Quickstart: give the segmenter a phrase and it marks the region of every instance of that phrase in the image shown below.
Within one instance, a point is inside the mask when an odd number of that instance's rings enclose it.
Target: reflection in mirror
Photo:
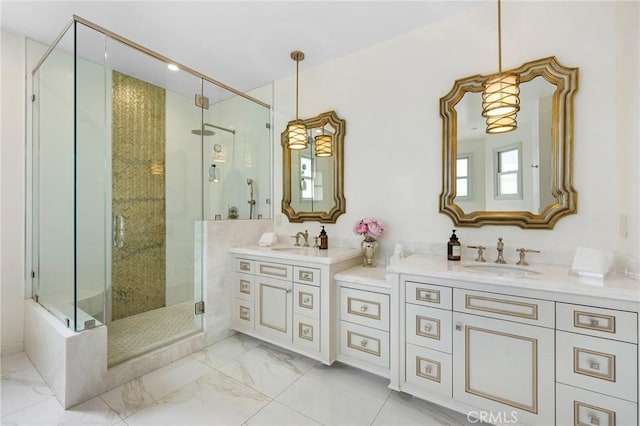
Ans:
[[[281,136],[283,151],[283,191],[282,210],[291,222],[318,221],[325,223],[335,223],[337,217],[344,213],[346,203],[343,193],[343,151],[344,137],[346,129],[345,120],[339,118],[334,112],[330,111],[307,120],[303,120],[307,128],[308,146],[303,150],[290,150],[287,146],[287,131],[283,132]],[[330,156],[325,155],[328,151],[332,152]]]
[[[514,131],[501,134],[486,134],[484,119],[481,114],[482,106],[482,84],[488,77],[477,75],[456,81],[452,90],[440,100],[443,123],[443,191],[440,198],[440,211],[450,216],[457,226],[481,226],[485,224],[517,225],[523,228],[551,228],[560,217],[577,212],[577,195],[572,186],[573,96],[577,89],[578,68],[565,68],[552,57],[527,63],[515,70],[521,78],[520,93],[521,107],[517,117],[518,128]]]
[[[457,115],[457,167],[456,174],[457,184],[455,201],[465,212],[480,211],[528,211],[539,214],[542,209],[553,202],[551,179],[551,158],[552,140],[551,113],[552,99],[555,86],[539,76],[521,86],[520,96],[521,102],[521,109],[517,117],[518,128],[512,132],[497,134],[485,134],[485,119],[481,116],[482,104],[481,93],[466,92],[455,108]]]

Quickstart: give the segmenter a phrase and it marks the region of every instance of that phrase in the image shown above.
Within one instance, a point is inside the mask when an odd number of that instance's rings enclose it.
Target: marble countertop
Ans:
[[[235,254],[264,257],[272,259],[308,262],[323,264],[332,264],[355,258],[362,255],[360,248],[343,248],[331,247],[325,250],[321,250],[308,247],[299,247],[279,245],[270,247],[251,246],[232,248],[228,251]]]
[[[334,280],[352,282],[364,285],[387,288],[391,288],[390,284],[386,279],[386,271],[384,267],[371,267],[358,266],[339,272],[334,275]]]
[[[525,275],[517,275],[510,273],[516,269],[521,268],[514,264],[502,265],[507,268],[504,273],[475,270],[467,266],[485,265],[500,268],[500,266],[490,262],[484,263],[469,261],[456,262],[444,260],[441,256],[427,255],[412,255],[395,262],[387,267],[387,272],[418,275],[453,280],[496,285],[503,285],[508,287],[592,296],[636,302],[640,302],[640,282],[627,277],[616,275],[611,275],[602,279],[582,277],[572,274],[567,266],[532,264],[523,268],[533,272]]]

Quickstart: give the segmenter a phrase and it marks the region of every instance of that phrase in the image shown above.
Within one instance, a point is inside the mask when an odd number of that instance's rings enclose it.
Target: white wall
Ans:
[[[1,242],[0,246],[1,326],[1,339],[0,352],[2,356],[22,351],[23,343],[24,256],[24,172],[25,88],[24,84],[25,66],[25,39],[2,31],[0,44],[1,58],[1,93],[0,100],[1,104],[0,179],[0,228]]]
[[[381,239],[387,254],[396,242],[402,242],[408,250],[445,252],[445,244],[452,228],[451,219],[438,212],[438,197],[441,191],[441,158],[442,134],[438,100],[452,88],[454,80],[478,73],[487,74],[497,71],[497,52],[495,3],[484,3],[475,8],[432,25],[310,69],[301,64],[300,87],[300,116],[304,118],[333,109],[348,123],[345,145],[345,191],[348,212],[336,224],[327,226],[330,244],[356,245],[360,239],[350,231],[355,221],[365,216],[376,216],[388,225]],[[483,244],[491,248],[487,257],[494,257],[498,236],[504,237],[508,262],[516,260],[515,248],[523,246],[543,251],[529,260],[569,264],[576,246],[585,246],[620,251],[638,258],[639,215],[638,200],[638,55],[638,2],[509,2],[503,5],[503,63],[505,68],[516,67],[531,60],[554,55],[566,66],[580,67],[579,90],[575,99],[575,157],[574,182],[579,195],[578,214],[562,218],[551,231],[488,226],[477,229],[461,228],[458,232],[463,245]],[[279,133],[295,114],[294,76],[275,82],[275,134]],[[279,212],[276,217],[277,232],[286,236],[305,228],[317,236],[319,224],[289,224]],[[618,237],[620,213],[629,216],[629,238]],[[275,199],[281,199],[281,177],[275,172]],[[276,149],[274,170],[281,168],[281,151]],[[463,256],[472,257],[471,250],[464,248]]]

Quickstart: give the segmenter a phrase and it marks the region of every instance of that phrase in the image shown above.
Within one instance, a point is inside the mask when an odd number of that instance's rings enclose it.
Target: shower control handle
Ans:
[[[125,227],[125,223],[123,215],[115,215],[113,219],[112,231],[113,239],[113,247],[120,250],[124,245]]]

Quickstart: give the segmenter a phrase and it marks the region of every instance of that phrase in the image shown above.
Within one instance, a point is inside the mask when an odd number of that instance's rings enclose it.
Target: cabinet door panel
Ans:
[[[638,372],[637,367],[637,345],[571,333],[556,331],[557,346],[556,361],[557,381],[563,383],[625,399],[637,403]]]
[[[459,313],[453,313],[455,328],[453,342],[454,366],[454,398],[469,404],[508,414],[514,413],[521,423],[542,424],[554,424],[554,396],[553,392],[554,382],[554,331],[549,329]]]
[[[451,334],[452,312],[406,303],[406,341],[413,344],[428,348],[437,350],[448,353],[452,352]]]
[[[267,337],[289,342],[291,342],[292,336],[292,320],[291,316],[292,296],[292,284],[288,282],[260,277],[256,277],[257,299],[257,313],[255,325],[256,330]]]
[[[452,375],[452,367],[451,369],[452,355],[441,352],[406,343],[406,382],[416,386],[427,391],[444,395],[448,397],[452,397],[452,387],[451,383]]]
[[[556,387],[556,401],[557,425],[585,425],[614,426],[637,425],[637,408],[636,404],[616,398],[578,388],[565,385],[558,383]]]

